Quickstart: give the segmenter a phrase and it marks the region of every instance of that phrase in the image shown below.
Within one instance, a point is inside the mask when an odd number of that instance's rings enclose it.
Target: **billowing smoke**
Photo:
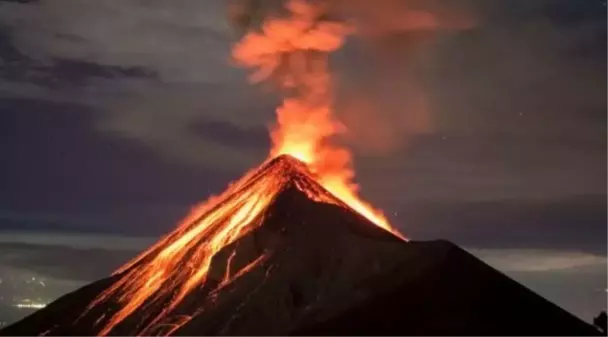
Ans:
[[[354,181],[351,150],[336,141],[335,136],[343,133],[345,129],[334,113],[334,80],[329,68],[330,55],[342,47],[351,29],[347,23],[334,17],[329,1],[299,0],[288,0],[280,7],[255,7],[256,3],[241,4],[245,10],[233,10],[235,20],[245,28],[245,33],[233,47],[232,56],[237,64],[252,71],[251,80],[256,83],[262,82],[274,84],[281,90],[283,101],[276,111],[278,120],[271,129],[272,146],[270,157],[286,154],[293,156],[306,163],[323,187],[362,214],[387,228],[391,228],[384,216],[358,197],[357,186]],[[256,19],[259,14],[263,19]],[[259,23],[259,28],[253,28]]]
[[[441,28],[463,28],[471,25],[471,18],[450,6],[446,6],[446,2],[440,2],[436,0],[309,0],[305,1],[317,7],[323,7],[328,17],[335,19],[341,19],[357,28],[357,36],[375,36],[407,31],[434,30]],[[259,28],[264,20],[269,16],[280,15],[286,11],[285,5],[289,0],[228,0],[229,16],[232,23],[242,32]]]
[[[332,104],[335,115],[343,126],[342,139],[359,150],[371,154],[382,153],[402,147],[410,137],[433,131],[432,106],[421,83],[418,71],[435,39],[442,31],[470,27],[471,19],[435,0],[309,0],[305,1],[324,12],[316,18],[321,22],[338,21],[348,28],[349,39],[341,52],[333,56],[342,60],[332,65]],[[260,29],[267,18],[285,15],[286,0],[229,0],[230,18],[241,34]],[[262,67],[257,73],[258,77],[269,76]],[[299,57],[315,57],[315,53],[299,53]],[[283,64],[272,68],[279,76]],[[287,56],[279,63],[288,62]]]

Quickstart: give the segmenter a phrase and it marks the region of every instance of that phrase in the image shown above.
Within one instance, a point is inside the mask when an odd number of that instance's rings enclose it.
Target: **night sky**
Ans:
[[[554,0],[451,0],[448,7],[435,4],[426,10],[441,17],[440,23],[422,28],[391,25],[391,19],[407,12],[403,0],[374,1],[376,19],[365,20],[359,37],[352,38],[332,60],[337,86],[336,112],[350,129],[344,140],[355,150],[358,181],[364,197],[383,210],[403,233],[415,240],[444,238],[456,242],[533,289],[587,320],[606,306],[606,23],[606,1]],[[1,253],[0,272],[33,271],[54,279],[88,281],[101,277],[145,245],[131,237],[156,237],[170,230],[192,205],[222,191],[227,184],[263,160],[269,147],[268,127],[273,121],[277,96],[265,88],[248,84],[246,72],[230,64],[230,46],[238,37],[227,18],[224,0],[67,0],[0,1],[0,249]],[[84,252],[101,265],[74,273],[67,266],[86,266],[73,252]],[[95,247],[73,247],[75,232],[95,243]],[[116,239],[126,244],[116,249]]]

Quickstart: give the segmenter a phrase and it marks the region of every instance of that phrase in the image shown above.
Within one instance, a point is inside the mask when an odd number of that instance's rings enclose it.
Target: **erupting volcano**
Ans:
[[[115,273],[123,277],[88,305],[90,310],[110,299],[118,298],[119,310],[102,319],[101,335],[107,334],[138,310],[153,306],[162,307],[161,311],[138,328],[138,333],[147,334],[167,322],[189,293],[206,285],[213,256],[225,247],[258,226],[263,218],[266,210],[282,191],[292,185],[311,199],[317,202],[333,204],[358,213],[384,229],[405,240],[397,231],[392,228],[382,214],[356,196],[356,185],[352,183],[353,173],[350,154],[346,149],[331,143],[331,137],[340,130],[340,124],[331,116],[330,76],[327,68],[329,52],[339,48],[346,31],[342,24],[328,20],[322,6],[302,1],[287,2],[285,15],[280,18],[270,18],[263,23],[260,32],[250,32],[235,46],[233,57],[242,65],[258,69],[253,76],[254,81],[271,80],[285,92],[285,101],[277,111],[279,124],[272,130],[273,148],[267,163],[249,173],[229,187],[227,191],[198,207],[175,231]],[[262,256],[232,276],[228,271],[223,285],[267,258]],[[189,316],[183,316],[171,329],[177,329],[189,320]]]
[[[285,98],[282,105],[277,109],[278,124],[270,131],[273,144],[270,157],[286,154],[290,155],[304,162],[315,173],[317,181],[324,187],[352,208],[365,216],[376,224],[398,235],[391,227],[385,217],[357,196],[357,186],[353,182],[354,173],[351,156],[347,148],[334,143],[332,138],[346,129],[332,114],[332,84],[328,63],[330,53],[340,48],[349,30],[344,23],[330,18],[326,1],[291,0],[286,2],[284,12],[276,15],[269,15],[262,23],[260,31],[249,31],[234,47],[233,56],[238,65],[255,70],[251,78],[254,83],[265,81],[272,83],[282,92]]]
[[[375,224],[324,188],[304,163],[289,155],[282,155],[267,162],[231,186],[228,191],[192,213],[178,228],[111,276],[66,295],[39,311],[1,331],[2,335],[329,335],[523,335],[527,334],[590,335],[597,333],[593,328],[498,272],[452,244],[444,241],[424,242],[406,241]]]
[[[234,47],[233,57],[238,65],[254,70],[252,81],[274,84],[285,97],[277,112],[278,121],[271,131],[273,146],[269,156],[260,167],[247,173],[221,194],[194,208],[176,229],[107,278],[64,296],[44,309],[3,330],[2,334],[23,335],[154,335],[361,334],[592,334],[594,329],[519,285],[453,245],[443,241],[424,243],[409,242],[391,226],[382,214],[358,196],[350,152],[334,140],[345,128],[332,114],[331,76],[328,67],[329,54],[340,47],[350,29],[340,21],[331,19],[324,1],[293,1],[263,20],[258,30],[248,31]]]
[[[293,188],[315,202],[332,204],[354,212],[347,203],[334,196],[319,184],[317,179],[304,163],[288,155],[281,155],[264,164],[258,169],[247,174],[241,179],[230,186],[227,191],[194,210],[177,229],[132,261],[116,271],[114,275],[121,275],[121,279],[100,295],[88,306],[87,311],[101,305],[108,299],[117,299],[121,309],[107,317],[99,334],[104,335],[138,310],[154,306],[163,308],[156,316],[144,325],[138,333],[147,334],[160,325],[164,325],[187,295],[195,289],[205,286],[214,255],[233,242],[261,224],[267,214],[268,207],[286,190]],[[231,259],[227,261],[225,278],[218,287],[222,287],[266,259],[267,256],[261,256],[249,265],[231,273]],[[183,316],[179,324],[174,323],[172,328],[177,328],[189,320],[189,316]],[[386,226],[386,222],[379,225]]]
[[[171,334],[186,325],[195,317],[208,315],[207,308],[215,306],[222,292],[238,280],[261,276],[253,271],[263,269],[265,275],[260,284],[270,275],[274,266],[291,264],[283,256],[290,247],[284,242],[279,244],[280,250],[268,244],[252,253],[251,240],[269,240],[268,231],[279,237],[284,233],[301,232],[301,240],[314,240],[324,243],[337,228],[331,228],[332,225],[307,224],[306,213],[321,211],[332,217],[344,217],[342,226],[358,226],[359,231],[399,245],[405,242],[402,238],[378,227],[318,183],[319,179],[303,162],[289,155],[280,155],[263,164],[230,186],[227,191],[194,210],[178,228],[113,274],[111,284],[91,301],[84,311],[67,326],[58,325],[50,328],[49,332],[55,334],[69,334],[74,327],[90,324],[94,316],[93,329],[81,333],[102,335],[111,334]],[[329,248],[339,243],[336,241],[324,244]],[[327,212],[322,205],[331,205],[331,212]],[[204,306],[195,299],[201,295]],[[294,228],[288,228],[285,223],[287,219],[291,224]],[[311,244],[307,248],[314,249],[315,245]]]

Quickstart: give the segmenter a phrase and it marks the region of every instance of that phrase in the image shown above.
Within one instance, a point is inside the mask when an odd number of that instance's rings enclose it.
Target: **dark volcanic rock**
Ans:
[[[517,283],[449,242],[441,241],[407,243],[373,224],[350,209],[337,205],[315,202],[293,185],[286,186],[265,211],[263,224],[214,255],[206,285],[190,293],[175,310],[170,319],[187,322],[175,331],[170,320],[156,329],[151,334],[210,335],[493,335],[590,335],[598,333],[595,329]],[[99,331],[98,324],[107,314],[116,310],[115,304],[95,308],[80,318],[89,302],[122,275],[116,275],[83,288],[61,298],[45,308],[0,331],[4,335],[94,335]],[[161,308],[148,307],[137,312],[112,330],[112,334],[131,334]],[[234,277],[230,282],[225,282],[228,267]],[[251,269],[241,275],[236,272],[246,267]]]
[[[295,335],[445,335],[598,335],[597,330],[492,268],[458,247],[446,241],[411,242],[412,249],[421,249],[421,256],[432,259],[432,267],[419,274],[411,264],[401,264],[392,270],[369,279],[368,283],[371,288],[384,290],[365,301],[344,311],[338,315],[300,327],[291,333]]]

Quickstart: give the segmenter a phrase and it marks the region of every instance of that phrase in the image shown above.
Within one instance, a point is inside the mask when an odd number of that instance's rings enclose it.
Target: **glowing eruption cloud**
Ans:
[[[256,70],[252,77],[254,81],[274,80],[284,92],[286,97],[281,107],[277,110],[278,122],[272,133],[273,147],[266,163],[259,168],[248,173],[220,195],[195,208],[174,231],[114,273],[117,280],[91,303],[84,314],[104,303],[109,302],[118,310],[104,313],[98,320],[99,335],[107,335],[139,310],[150,311],[141,322],[135,322],[138,334],[172,334],[202,310],[187,315],[175,313],[186,296],[206,285],[212,258],[216,253],[258,226],[262,222],[265,210],[279,193],[291,184],[315,201],[351,208],[378,225],[403,238],[399,233],[392,229],[382,214],[357,197],[356,186],[352,181],[354,174],[349,151],[331,143],[331,138],[342,130],[341,124],[331,116],[331,84],[328,63],[329,53],[339,48],[348,31],[344,25],[329,20],[318,2],[315,6],[303,1],[290,1],[287,5],[287,13],[281,17],[267,19],[259,32],[249,32],[234,48],[233,56],[240,64]],[[264,254],[239,270],[231,270],[232,255],[228,260],[224,277],[219,282],[216,291],[227,285],[254,268],[262,267],[268,256]],[[273,159],[286,153],[305,163],[283,156],[281,162]],[[316,181],[321,185],[311,185],[309,181]],[[304,174],[308,179],[297,179]]]
[[[331,76],[328,67],[329,54],[341,47],[350,29],[346,25],[338,21],[330,19],[324,3],[320,1],[291,0],[286,3],[287,14],[279,17],[270,18],[263,22],[259,32],[248,32],[234,48],[233,57],[241,65],[255,70],[251,77],[252,81],[257,82],[268,80],[278,84],[285,94],[284,102],[277,110],[278,121],[271,134],[273,143],[271,157],[283,154],[289,154],[305,162],[318,177],[319,182],[328,190],[354,209],[376,224],[398,235],[383,215],[357,196],[357,185],[353,182],[354,174],[351,155],[348,149],[331,142],[333,137],[344,131],[344,126],[332,116]]]

